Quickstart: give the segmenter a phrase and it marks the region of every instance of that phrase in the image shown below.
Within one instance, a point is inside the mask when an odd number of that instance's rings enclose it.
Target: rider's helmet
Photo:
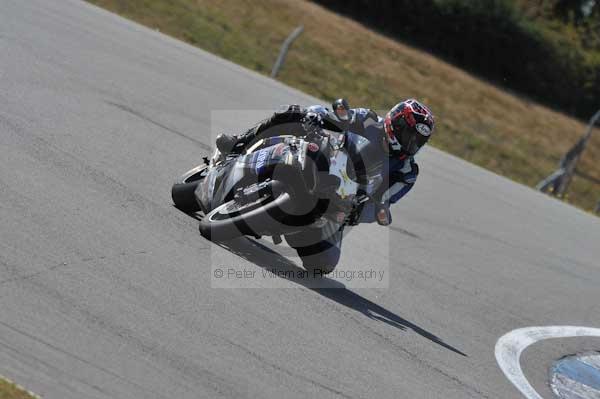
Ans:
[[[434,129],[434,117],[430,110],[424,105],[414,99],[409,99],[395,105],[386,115],[384,124],[386,140],[391,156],[411,156],[417,153],[420,148],[427,143]]]
[[[341,98],[336,100],[332,103],[332,105],[333,111],[339,120],[344,121],[349,121],[350,117],[350,108],[348,103],[346,99]]]

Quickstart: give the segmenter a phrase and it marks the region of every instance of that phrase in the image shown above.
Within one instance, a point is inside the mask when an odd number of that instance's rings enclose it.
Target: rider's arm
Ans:
[[[419,171],[418,166],[414,161],[410,160],[408,163],[410,167],[390,172],[388,188],[381,193],[381,202],[388,203],[395,203],[410,191],[410,190],[415,184]]]
[[[368,126],[371,123],[376,123],[380,121],[380,118],[375,111],[365,108],[355,108],[357,109],[353,109],[354,115],[355,114],[357,119],[358,119],[364,124]]]
[[[326,108],[320,105],[314,105],[307,108],[307,116],[317,116],[323,121],[323,125],[325,128],[335,130],[335,128],[344,130],[347,129],[354,133],[367,138],[371,140],[373,138],[365,135],[365,129],[373,125],[378,125],[383,126],[383,120],[372,110],[364,108],[356,108],[349,111],[350,120],[345,123],[339,120]]]
[[[372,136],[365,133],[370,127],[374,126],[378,128],[377,130],[383,131],[383,119],[378,116],[377,113],[370,109],[364,108],[357,108],[350,111],[351,115],[351,121],[350,130],[354,133],[365,137],[370,140],[374,140]]]
[[[415,184],[418,173],[418,166],[412,159],[406,161],[401,167],[391,170],[386,180],[384,177],[384,182],[376,192],[372,195],[373,200],[366,204],[361,214],[360,223],[371,223],[377,221],[381,217],[385,216],[387,223],[382,223],[382,219],[378,222],[381,224],[387,224],[391,223],[391,215],[389,211],[389,205],[395,203],[407,194]]]
[[[271,129],[285,125],[292,130],[297,129],[305,118],[307,111],[307,109],[299,105],[294,104],[282,107],[282,110],[276,112],[270,117],[260,122],[254,129],[254,133],[257,137]],[[295,131],[290,131],[289,134],[295,134]],[[273,134],[281,134],[279,131]]]

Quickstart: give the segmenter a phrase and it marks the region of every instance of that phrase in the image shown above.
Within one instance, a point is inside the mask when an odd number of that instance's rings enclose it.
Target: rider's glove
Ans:
[[[313,112],[308,112],[305,116],[303,120],[303,124],[304,128],[307,132],[312,132],[318,130],[322,125],[323,120],[321,115],[317,113]]]

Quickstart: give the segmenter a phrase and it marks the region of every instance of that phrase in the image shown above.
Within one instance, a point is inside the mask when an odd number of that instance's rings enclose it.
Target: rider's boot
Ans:
[[[240,154],[249,143],[256,137],[256,132],[254,127],[243,134],[238,136],[238,135],[219,134],[216,139],[216,145],[218,149],[221,153],[225,155],[230,154]]]

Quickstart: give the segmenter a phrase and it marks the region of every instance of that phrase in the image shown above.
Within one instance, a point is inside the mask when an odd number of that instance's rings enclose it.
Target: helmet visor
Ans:
[[[399,139],[403,151],[410,155],[416,154],[421,147],[426,144],[430,137],[428,134],[427,136],[420,133],[416,129],[405,125],[401,131]]]

